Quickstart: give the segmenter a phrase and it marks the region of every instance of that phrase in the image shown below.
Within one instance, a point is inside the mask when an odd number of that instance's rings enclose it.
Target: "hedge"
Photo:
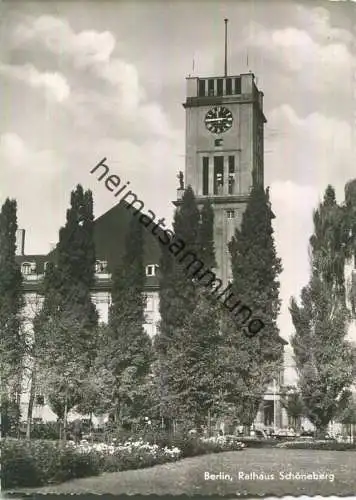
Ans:
[[[113,447],[109,450],[100,450],[89,444],[85,447],[65,446],[58,441],[4,439],[1,444],[2,470],[2,485],[5,490],[26,487],[37,487],[64,482],[70,479],[87,477],[98,475],[104,472],[112,472],[143,468],[174,461],[181,458],[224,451],[240,450],[242,446],[235,442],[204,442],[196,438],[177,436],[173,438],[166,436],[161,436],[154,445],[142,442],[129,442],[124,445]]]
[[[1,444],[2,469],[1,474],[2,485],[4,489],[20,487],[24,486],[28,487],[32,487],[58,483],[71,479],[96,475],[100,473],[99,464],[99,457],[95,454],[86,455],[78,454],[75,450],[64,447],[59,442],[43,441],[8,440],[4,439]]]
[[[280,443],[280,440],[275,439],[271,438],[265,439],[260,439],[253,437],[238,437],[239,441],[243,443],[247,446],[251,448],[269,448],[274,447]]]
[[[277,448],[300,449],[323,450],[337,451],[356,450],[356,444],[348,443],[340,443],[333,441],[327,440],[329,441],[323,440],[315,440],[311,441],[292,441],[280,443],[277,446]]]

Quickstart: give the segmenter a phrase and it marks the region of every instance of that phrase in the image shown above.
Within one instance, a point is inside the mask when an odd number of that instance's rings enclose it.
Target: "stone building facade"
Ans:
[[[226,286],[231,278],[230,259],[228,244],[234,234],[236,227],[240,226],[250,191],[253,183],[264,185],[263,141],[265,118],[263,111],[263,93],[257,88],[253,73],[229,77],[187,78],[187,96],[183,105],[186,112],[186,131],[185,172],[174,203],[178,208],[185,186],[191,185],[196,195],[199,206],[206,197],[211,200],[215,214],[214,235],[217,265],[216,274]],[[110,302],[111,274],[122,258],[130,214],[122,203],[118,204],[94,221],[94,235],[97,259],[96,268],[96,279],[92,294],[101,321],[107,321]],[[145,293],[147,297],[145,329],[151,338],[156,335],[159,324],[159,304],[158,281],[160,250],[158,240],[148,230],[145,234],[144,258],[146,273]],[[26,315],[31,318],[42,301],[37,292],[47,264],[53,257],[53,251],[48,255],[26,255],[24,242],[25,232],[21,229],[18,233],[18,259],[24,278],[24,291],[26,298]],[[280,388],[283,383],[283,372],[272,382],[257,417],[256,425],[280,427],[286,424],[286,417],[280,406]],[[38,393],[34,413],[34,418],[55,419],[54,415],[43,402],[43,394]],[[23,411],[28,403],[25,393]]]

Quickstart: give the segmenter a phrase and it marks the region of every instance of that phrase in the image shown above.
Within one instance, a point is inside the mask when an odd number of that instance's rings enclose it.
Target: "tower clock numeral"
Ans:
[[[205,126],[211,133],[216,134],[220,134],[230,129],[232,125],[233,121],[233,117],[231,112],[228,108],[219,106],[220,107],[214,107],[209,110],[206,114],[205,119]]]

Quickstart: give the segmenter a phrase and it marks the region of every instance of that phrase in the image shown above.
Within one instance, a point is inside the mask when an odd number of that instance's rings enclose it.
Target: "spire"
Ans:
[[[224,19],[225,25],[225,49],[224,66],[224,72],[225,78],[227,75],[227,27],[228,19],[226,18]]]

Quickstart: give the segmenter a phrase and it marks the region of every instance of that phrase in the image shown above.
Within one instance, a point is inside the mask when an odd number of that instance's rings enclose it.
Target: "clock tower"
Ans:
[[[230,260],[228,244],[235,232],[235,228],[240,226],[252,184],[264,185],[264,153],[263,149],[265,117],[263,113],[263,94],[257,87],[253,73],[248,73],[235,76],[211,77],[200,78],[188,76],[187,81],[186,101],[183,105],[186,113],[185,186],[191,185],[199,205],[207,197],[212,203],[215,215],[214,228],[214,236],[217,267],[216,271],[218,276],[226,284],[231,277]]]

